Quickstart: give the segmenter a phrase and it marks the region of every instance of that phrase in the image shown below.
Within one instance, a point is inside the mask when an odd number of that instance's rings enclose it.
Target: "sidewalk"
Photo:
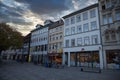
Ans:
[[[120,80],[120,70],[102,70],[102,73],[98,74],[99,73],[86,72],[82,72],[80,67],[64,67],[63,69],[55,68],[47,68],[43,66],[37,65],[32,64],[34,63],[26,63],[20,64],[22,63],[18,63],[15,61],[5,61],[0,68],[0,80]]]

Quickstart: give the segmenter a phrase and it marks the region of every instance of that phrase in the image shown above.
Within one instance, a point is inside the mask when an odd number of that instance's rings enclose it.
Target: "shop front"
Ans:
[[[107,50],[106,52],[106,56],[107,68],[110,69],[120,69],[120,50]]]
[[[96,67],[100,67],[100,65],[99,61],[100,63],[99,58],[99,51],[86,51],[84,52],[71,52],[70,55],[70,66],[74,66],[83,67],[93,67],[91,68]]]

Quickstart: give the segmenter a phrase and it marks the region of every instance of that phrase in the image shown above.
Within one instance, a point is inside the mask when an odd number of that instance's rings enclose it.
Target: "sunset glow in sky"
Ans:
[[[0,0],[0,22],[5,22],[9,24],[15,28],[19,31],[24,35],[28,34],[32,29],[34,29],[36,24],[43,24],[44,21],[48,19],[50,19],[54,21],[60,19],[61,17],[66,15],[72,12],[80,9],[89,5],[93,4],[97,2],[97,0]]]

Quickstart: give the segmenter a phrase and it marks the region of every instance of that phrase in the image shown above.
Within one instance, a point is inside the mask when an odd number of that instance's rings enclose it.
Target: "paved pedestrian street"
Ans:
[[[120,80],[120,70],[102,70],[102,73],[85,72],[82,72],[79,67],[65,67],[61,69],[51,68],[47,68],[43,66],[37,65],[32,64],[34,63],[19,63],[15,61],[2,61],[4,62],[0,63],[0,80]]]

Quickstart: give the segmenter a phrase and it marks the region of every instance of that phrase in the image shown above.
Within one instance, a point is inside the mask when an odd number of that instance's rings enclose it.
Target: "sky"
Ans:
[[[21,35],[25,35],[24,36],[28,34],[31,30],[35,29],[35,27],[37,24],[41,24],[44,25],[44,21],[48,19],[54,21],[58,20],[62,17],[68,14],[70,14],[70,13],[83,8],[92,4],[97,3],[97,0],[0,0],[0,22],[4,22],[10,25],[17,30],[23,34]]]

